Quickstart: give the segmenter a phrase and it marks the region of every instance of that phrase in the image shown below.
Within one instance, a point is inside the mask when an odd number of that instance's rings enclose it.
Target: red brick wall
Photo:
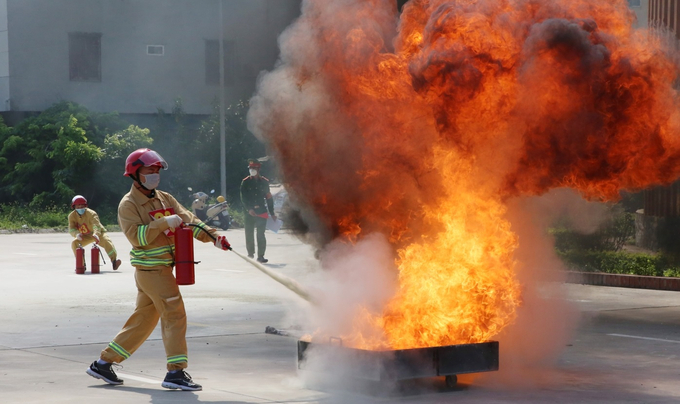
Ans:
[[[567,282],[572,283],[602,286],[624,287],[633,288],[680,291],[680,278],[641,276],[583,272],[575,272],[569,271],[567,274]]]

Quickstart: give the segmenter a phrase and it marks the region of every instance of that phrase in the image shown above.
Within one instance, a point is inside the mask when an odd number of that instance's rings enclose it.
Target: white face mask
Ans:
[[[147,175],[142,174],[144,180],[142,184],[145,188],[150,190],[154,189],[159,185],[160,181],[160,174],[145,174]]]
[[[257,176],[258,174],[258,170],[254,169],[249,169],[250,176]]]
[[[79,215],[83,215],[84,214],[86,209],[84,208],[79,208],[81,209],[76,209],[76,210]]]

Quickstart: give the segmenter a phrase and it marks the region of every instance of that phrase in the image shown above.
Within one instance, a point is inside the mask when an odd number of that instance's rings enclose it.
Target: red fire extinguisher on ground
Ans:
[[[175,269],[176,283],[179,285],[191,285],[195,283],[195,279],[194,264],[199,262],[194,262],[193,239],[193,231],[188,227],[181,226],[174,230],[175,246]]]
[[[93,244],[91,251],[91,272],[92,274],[96,274],[100,273],[100,268],[99,257],[100,251],[99,247],[95,244]]]
[[[86,270],[85,255],[85,251],[83,247],[79,246],[76,250],[76,268],[75,270],[76,274],[84,274]]]

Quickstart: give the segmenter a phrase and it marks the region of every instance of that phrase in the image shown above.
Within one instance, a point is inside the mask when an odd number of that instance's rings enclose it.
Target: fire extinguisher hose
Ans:
[[[106,265],[106,262],[103,254],[101,250],[103,249],[99,248],[98,247],[100,255],[102,259],[104,265]]]
[[[229,250],[276,281],[295,293],[302,298],[314,305],[318,305],[317,300],[295,280],[282,274],[279,272],[264,266],[249,258],[244,255],[239,253],[231,248]],[[186,223],[187,226],[197,227],[203,231],[216,241],[216,238],[205,229],[197,225],[189,223]]]

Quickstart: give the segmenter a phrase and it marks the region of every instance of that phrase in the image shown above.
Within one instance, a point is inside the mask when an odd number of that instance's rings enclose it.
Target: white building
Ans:
[[[186,114],[211,114],[213,101],[220,99],[219,60],[220,25],[222,25],[225,56],[225,95],[227,104],[251,97],[259,71],[272,68],[278,55],[277,36],[300,14],[300,0],[0,0],[0,111],[6,116],[44,110],[56,102],[65,100],[79,103],[92,110],[104,112],[117,111],[123,114],[154,114],[160,108],[171,110],[175,99],[181,98]]]
[[[648,20],[649,0],[628,0],[629,7],[635,12],[637,18],[636,27],[639,28],[644,28],[648,26]]]

